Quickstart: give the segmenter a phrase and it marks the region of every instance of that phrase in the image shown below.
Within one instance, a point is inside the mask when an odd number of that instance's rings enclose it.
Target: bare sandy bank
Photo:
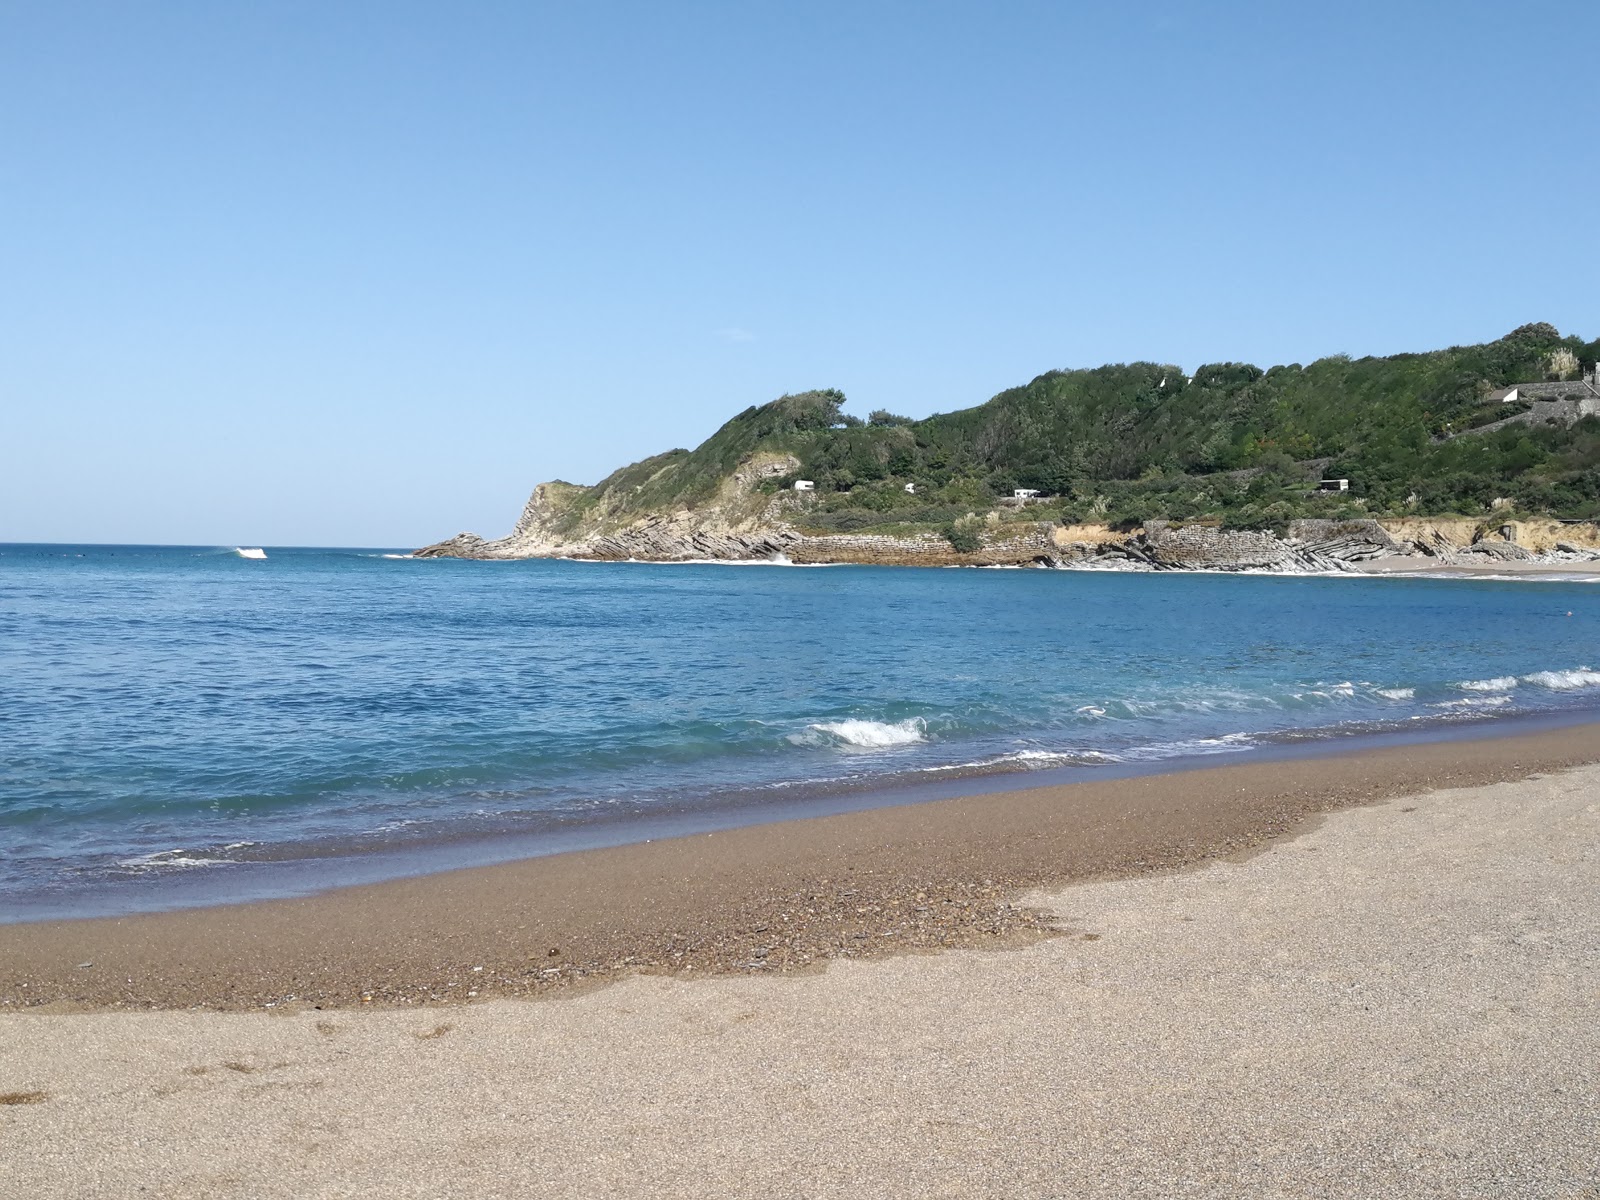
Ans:
[[[836,1197],[881,1196],[1597,1196],[1600,1179],[1600,766],[1523,781],[1439,792],[1345,811],[1259,855],[1189,871],[1055,888],[1027,896],[1071,933],[1005,952],[964,952],[835,963],[826,973],[685,980],[644,974],[555,1003],[508,1000],[421,1010],[0,1014],[0,1194],[21,1196]]]

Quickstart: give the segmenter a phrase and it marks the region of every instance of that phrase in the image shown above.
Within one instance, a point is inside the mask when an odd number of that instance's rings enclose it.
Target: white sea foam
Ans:
[[[1256,741],[1252,735],[1240,732],[1223,735],[1216,737],[1181,740],[1168,743],[1129,748],[1122,752],[1123,758],[1135,760],[1157,760],[1175,757],[1240,752],[1254,748]]]
[[[1096,718],[1106,717],[1107,713],[1105,708],[1095,705],[1090,704],[1081,706],[1074,710],[1076,715],[1080,715]]]
[[[1512,676],[1505,676],[1479,680],[1468,680],[1459,682],[1457,686],[1465,690],[1481,692],[1503,692],[1511,690],[1517,686],[1518,680]]]
[[[410,554],[401,554],[383,553],[380,557],[391,560],[407,560],[414,559],[416,555]]]
[[[790,740],[802,744],[832,743],[839,746],[863,749],[881,749],[918,743],[926,741],[926,723],[920,718],[911,718],[893,723],[853,718],[834,722],[823,722],[809,725],[804,734],[791,735]]]
[[[562,561],[579,561],[587,563],[593,561],[597,565],[689,566],[763,567],[769,566],[815,568],[854,565],[849,563],[796,563],[781,551],[765,558],[748,559],[692,558],[665,560],[641,559],[634,558],[613,560],[590,560],[566,559]]]
[[[1090,750],[1068,751],[1023,750],[977,760],[918,768],[923,773],[934,773],[977,770],[1006,765],[1016,765],[1029,770],[1064,765],[1095,765],[1115,763],[1122,760],[1112,754]]]
[[[1600,672],[1586,667],[1580,667],[1572,670],[1536,672],[1523,677],[1524,682],[1553,690],[1575,690],[1600,685]]]
[[[260,548],[248,548],[236,547],[234,553],[241,558],[253,560],[265,560],[267,556],[264,550]]]
[[[1399,688],[1383,689],[1376,689],[1375,694],[1384,698],[1397,701],[1413,699],[1415,695],[1415,688]]]
[[[149,871],[171,868],[182,869],[229,865],[229,860],[200,856],[182,848],[157,852],[118,861],[118,865],[127,869],[139,871]]]
[[[1458,710],[1478,710],[1501,707],[1511,703],[1512,698],[1505,694],[1490,695],[1437,702],[1429,706],[1434,708]]]

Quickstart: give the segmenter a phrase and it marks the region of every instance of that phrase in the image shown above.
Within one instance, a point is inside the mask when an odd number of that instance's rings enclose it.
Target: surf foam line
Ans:
[[[1509,692],[1524,684],[1556,691],[1571,691],[1600,686],[1600,672],[1585,665],[1570,669],[1541,671],[1519,676],[1504,676],[1478,680],[1463,680],[1454,685],[1465,691],[1497,693]]]
[[[923,718],[915,717],[894,723],[854,718],[830,722],[819,722],[808,725],[803,732],[790,735],[788,741],[798,745],[833,745],[843,748],[868,749],[883,749],[920,743],[927,741],[927,727]]]
[[[1600,685],[1600,672],[1585,666],[1574,669],[1559,671],[1543,671],[1530,674],[1522,677],[1522,682],[1557,691],[1576,690]]]

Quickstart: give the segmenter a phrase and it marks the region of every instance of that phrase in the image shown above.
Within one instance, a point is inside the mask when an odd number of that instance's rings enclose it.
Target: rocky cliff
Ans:
[[[1012,513],[971,514],[977,547],[959,552],[944,533],[929,529],[905,533],[819,533],[805,529],[805,498],[762,489],[761,483],[791,473],[794,461],[771,454],[741,464],[711,499],[698,507],[638,514],[616,504],[580,506],[587,490],[558,482],[537,486],[510,535],[492,541],[468,532],[414,552],[424,558],[516,559],[550,557],[606,561],[785,560],[803,564],[845,563],[929,566],[1034,566],[1121,570],[1194,570],[1305,573],[1351,570],[1361,563],[1388,558],[1430,558],[1449,564],[1600,559],[1600,525],[1542,520],[1499,523],[1465,518],[1373,520],[1296,520],[1281,531],[1226,528],[1215,522],[1149,521],[1134,529],[1020,520]]]

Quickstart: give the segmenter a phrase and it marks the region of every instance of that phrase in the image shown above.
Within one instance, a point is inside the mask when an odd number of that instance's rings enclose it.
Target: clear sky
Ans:
[[[839,386],[859,414],[880,406],[913,416],[968,406],[1048,369],[1127,360],[1297,362],[1492,339],[1529,320],[1600,336],[1600,3],[1560,3],[840,3],[224,2],[0,2],[0,540],[415,545],[466,530],[506,533],[533,483],[556,476],[587,483],[644,454],[699,442],[735,411],[791,390]]]

